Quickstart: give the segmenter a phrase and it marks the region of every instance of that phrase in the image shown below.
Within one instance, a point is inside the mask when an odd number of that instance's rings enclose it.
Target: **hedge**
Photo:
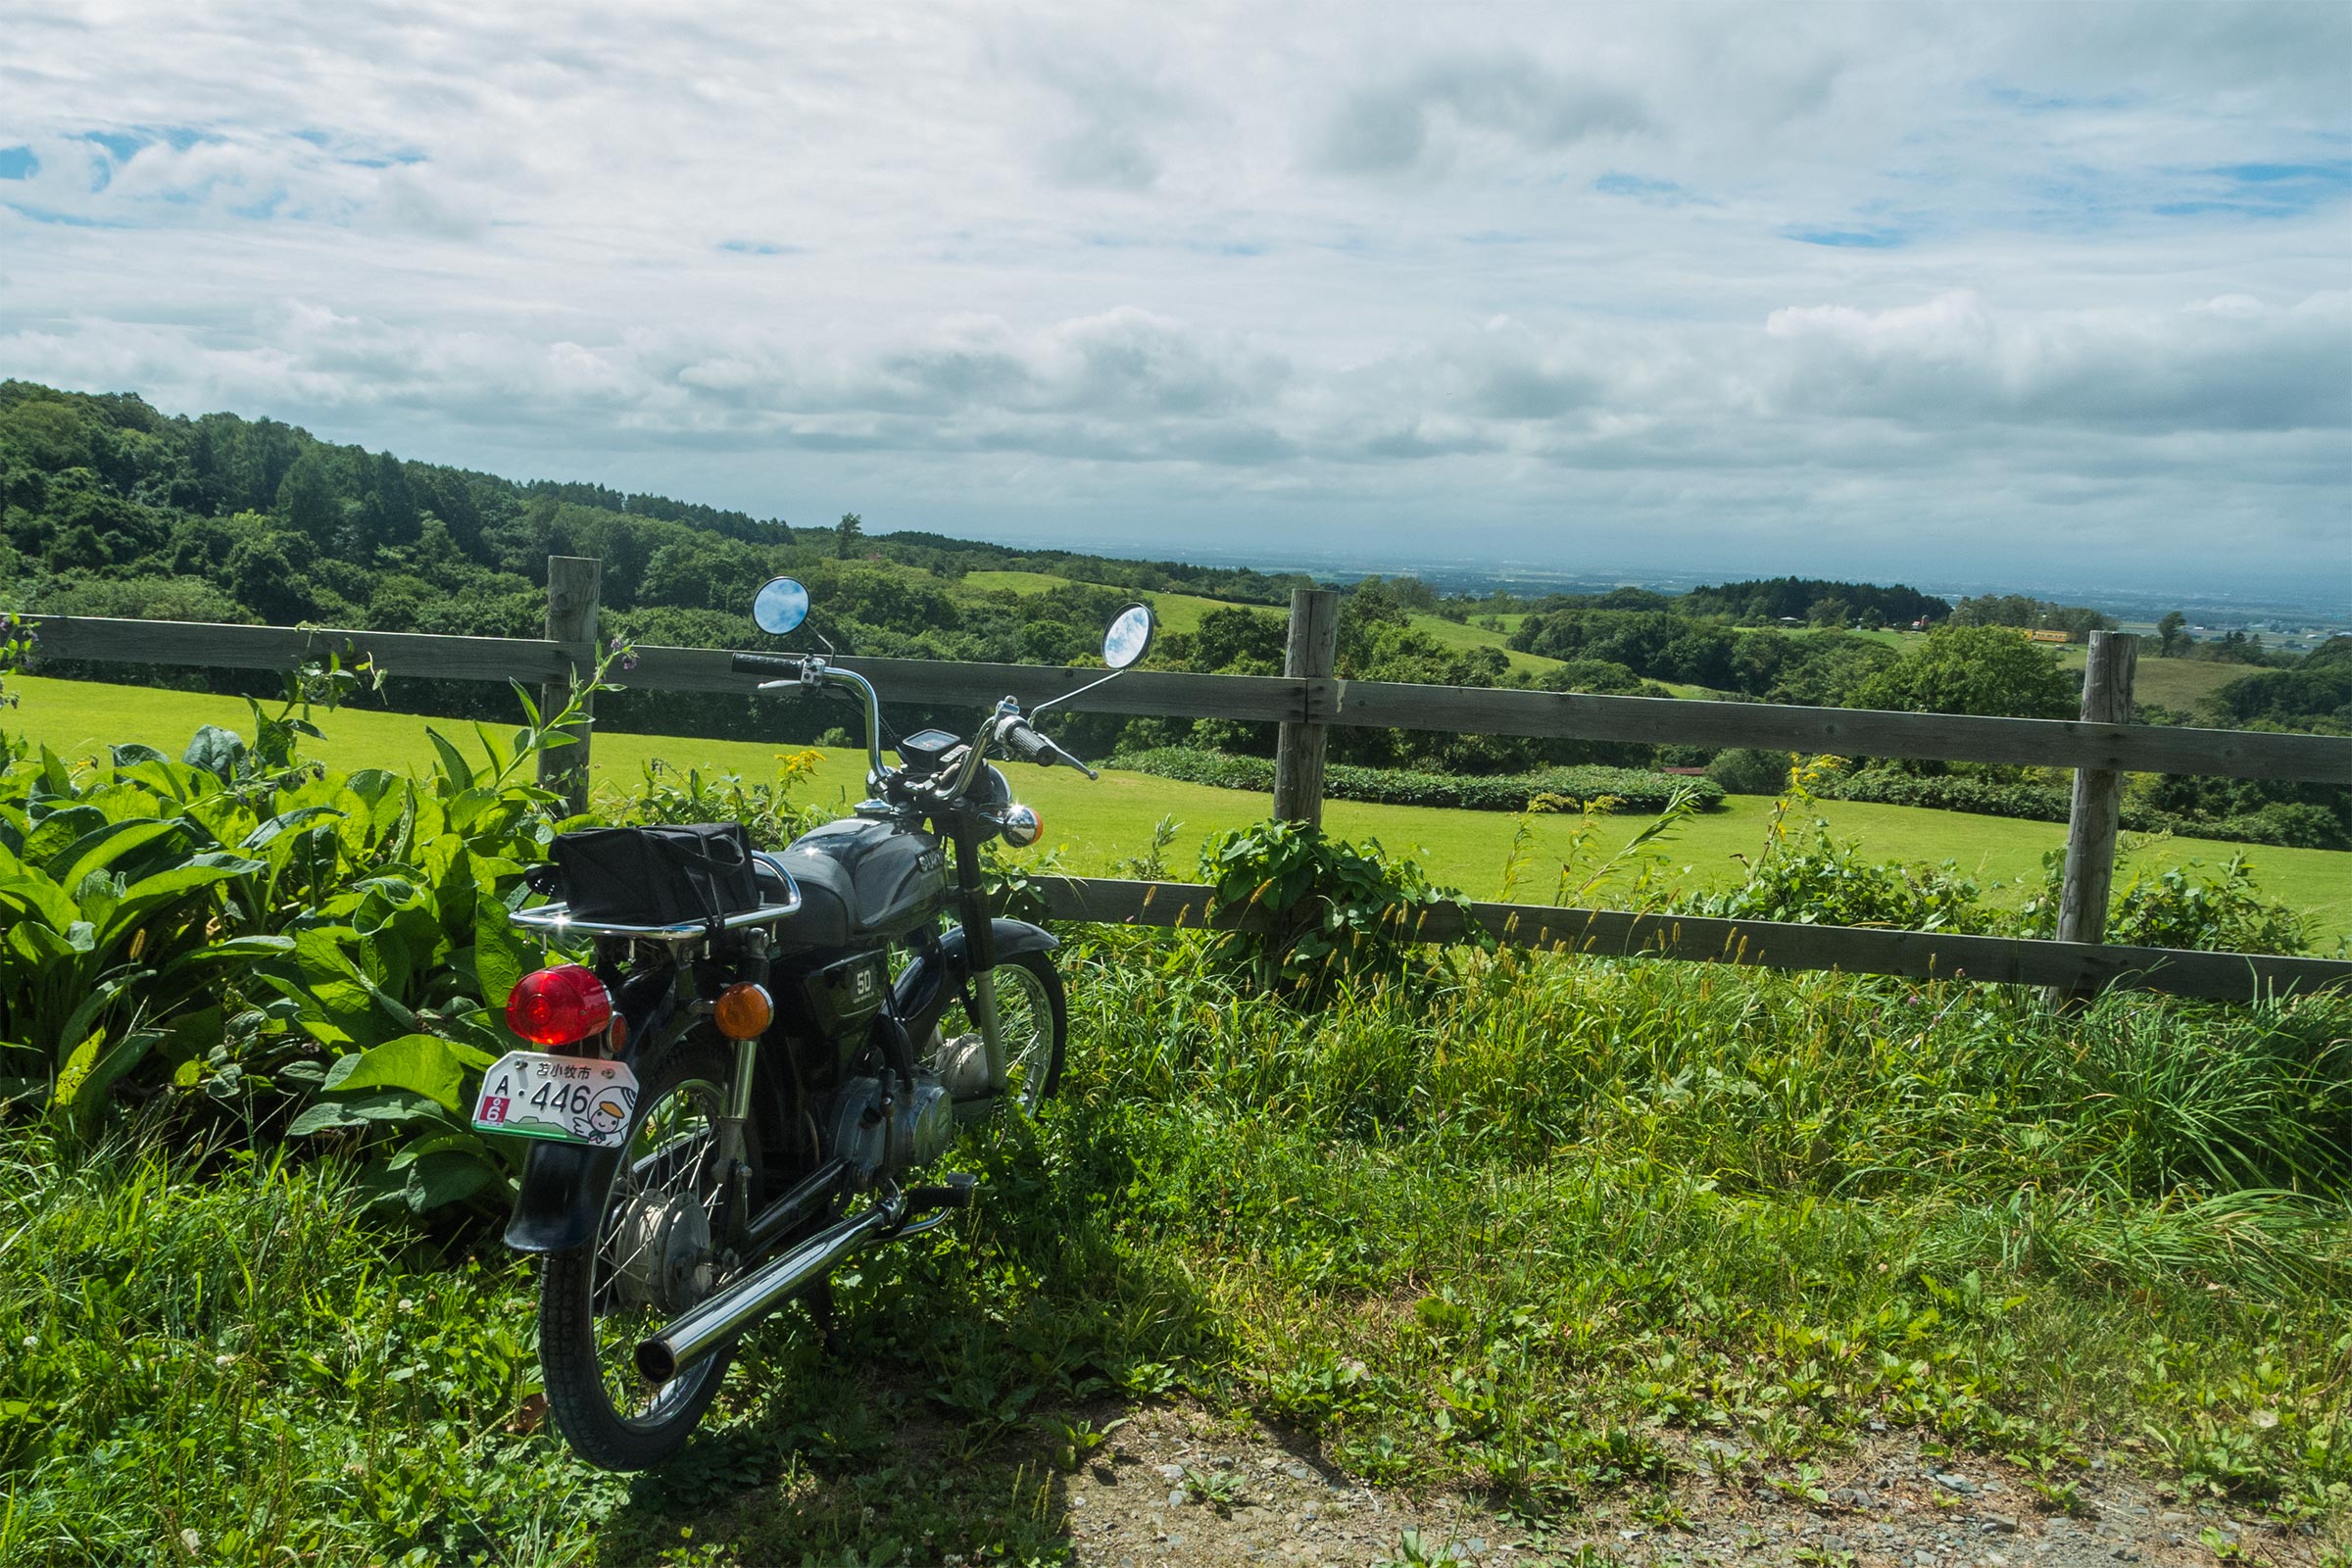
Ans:
[[[1616,810],[1649,813],[1662,811],[1680,790],[1696,793],[1700,809],[1718,809],[1725,795],[1721,787],[1704,778],[1594,765],[1558,767],[1518,774],[1476,777],[1334,764],[1325,769],[1326,798],[1382,804],[1517,812],[1535,797],[1546,793],[1582,803],[1604,797],[1616,800]],[[1274,760],[1183,747],[1164,747],[1114,755],[1107,765],[1191,783],[1264,793],[1273,789]]]
[[[2032,783],[2001,784],[1965,776],[1911,774],[1872,767],[1815,786],[1821,798],[1923,808],[2048,822],[2065,822],[2070,816],[2071,793],[2066,787]],[[2120,814],[2124,830],[2140,833],[2168,832],[2180,836],[2289,847],[2334,849],[2352,848],[2341,822],[2321,807],[2275,803],[2251,812],[2221,818],[2198,818],[2156,809],[2127,799]]]

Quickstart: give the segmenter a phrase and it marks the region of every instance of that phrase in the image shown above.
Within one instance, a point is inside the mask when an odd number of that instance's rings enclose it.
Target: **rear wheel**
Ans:
[[[734,1261],[714,1233],[723,1213],[726,1179],[717,1152],[718,1123],[727,1105],[732,1057],[708,1039],[687,1037],[657,1055],[644,1072],[639,1116],[606,1193],[595,1240],[546,1257],[540,1279],[541,1360],[551,1411],[565,1439],[582,1457],[609,1470],[640,1470],[661,1462],[680,1450],[722,1382],[733,1351],[724,1349],[664,1384],[651,1384],[635,1369],[634,1347],[725,1283]],[[761,1191],[760,1153],[755,1129],[747,1128],[744,1157],[752,1168],[751,1191]]]

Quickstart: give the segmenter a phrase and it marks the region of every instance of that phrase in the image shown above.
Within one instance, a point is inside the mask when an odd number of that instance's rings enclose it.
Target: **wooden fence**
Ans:
[[[1302,589],[1294,598],[1285,675],[1248,676],[1140,670],[1070,701],[1069,708],[1141,715],[1220,718],[1277,723],[1276,808],[1284,818],[1319,821],[1327,727],[1343,725],[2056,766],[2077,770],[2059,942],[1507,905],[1473,905],[1472,917],[1505,943],[1594,954],[2029,984],[2075,996],[2115,985],[2226,1001],[2352,985],[2352,961],[2109,946],[2100,943],[2125,772],[2190,773],[2352,785],[2352,740],[2335,737],[2132,725],[2129,721],[2134,639],[2094,633],[2080,720],[2038,720],[1338,680],[1333,675],[1337,595]],[[393,674],[539,684],[547,708],[558,708],[596,656],[599,562],[552,558],[546,638],[515,639],[34,615],[42,658],[236,668],[292,668],[305,658],[357,649]],[[843,658],[893,701],[987,706],[1009,691],[1029,704],[1074,692],[1101,673],[1051,666]],[[1205,887],[1066,877],[1040,882],[1054,915],[1077,920],[1170,926],[1248,922],[1247,914],[1208,920]],[[626,681],[635,688],[750,694],[759,680],[732,671],[727,651],[639,646]],[[545,757],[546,781],[581,799],[589,742]],[[1459,917],[1434,917],[1416,933],[1432,943],[1459,938]]]

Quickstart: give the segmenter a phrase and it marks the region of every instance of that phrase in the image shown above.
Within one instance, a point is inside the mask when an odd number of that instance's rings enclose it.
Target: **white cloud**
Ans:
[[[266,0],[203,8],[55,0],[20,9],[0,71],[0,373],[146,392],[176,411],[230,406],[414,454],[782,511],[1088,537],[1104,547],[1330,554],[1444,543],[1462,556],[1749,563],[2046,564],[2119,536],[2177,571],[2202,570],[2212,517],[2244,518],[2235,564],[2297,578],[2314,549],[2351,560],[2343,429],[2352,419],[2352,307],[2346,299],[2352,25],[2342,8],[2294,5],[1471,8],[974,11],[945,6],[518,7],[424,0],[322,9]]]

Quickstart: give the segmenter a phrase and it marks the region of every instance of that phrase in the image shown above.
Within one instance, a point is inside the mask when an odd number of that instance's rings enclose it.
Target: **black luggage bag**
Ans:
[[[562,895],[575,921],[654,926],[713,921],[761,906],[751,843],[742,823],[718,823],[587,829],[558,835],[552,851]]]

